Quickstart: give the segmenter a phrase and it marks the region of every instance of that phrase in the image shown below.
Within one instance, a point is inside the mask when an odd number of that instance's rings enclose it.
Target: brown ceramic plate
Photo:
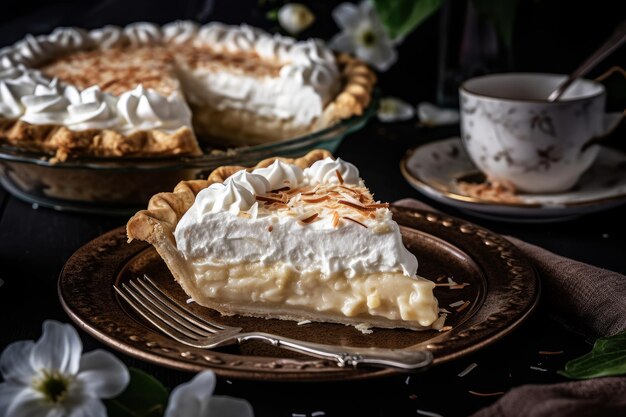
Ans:
[[[334,324],[314,323],[302,325],[288,321],[236,317],[220,317],[218,313],[194,304],[189,305],[199,314],[231,326],[242,327],[244,331],[262,331],[314,342],[350,346],[370,346],[413,349],[427,347],[433,351],[435,365],[461,357],[493,343],[511,332],[527,318],[537,304],[540,291],[539,280],[533,268],[516,247],[500,236],[463,220],[419,210],[393,207],[394,218],[401,226],[404,242],[420,261],[419,274],[444,284],[450,276],[457,282],[471,284],[461,289],[451,289],[442,285],[436,288],[435,293],[442,307],[451,311],[446,324],[453,328],[444,332],[377,329],[371,334],[363,334],[352,327]],[[114,294],[113,285],[146,273],[167,289],[172,297],[185,302],[186,296],[154,249],[143,242],[126,243],[125,229],[121,227],[105,234],[82,247],[67,262],[60,276],[58,288],[61,301],[67,313],[84,330],[111,347],[137,358],[176,369],[198,371],[209,368],[223,377],[272,380],[306,380],[310,381],[371,378],[389,375],[394,371],[383,369],[340,369],[333,363],[297,355],[291,352],[255,342],[211,350],[190,348],[166,337],[134,313]],[[449,305],[459,301],[470,301],[469,305],[460,312]]]

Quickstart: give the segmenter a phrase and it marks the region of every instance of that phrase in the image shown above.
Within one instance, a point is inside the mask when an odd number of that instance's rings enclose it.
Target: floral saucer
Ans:
[[[468,191],[468,184],[481,185],[485,184],[485,177],[473,164],[466,152],[460,138],[455,137],[422,145],[408,151],[402,160],[400,166],[403,176],[417,190],[439,202],[450,205],[478,216],[492,219],[525,222],[535,222],[564,220],[582,215],[607,209],[626,203],[626,154],[614,149],[602,147],[594,164],[581,178],[573,188],[565,192],[549,194],[530,194],[518,193],[500,198],[492,196],[482,197]]]

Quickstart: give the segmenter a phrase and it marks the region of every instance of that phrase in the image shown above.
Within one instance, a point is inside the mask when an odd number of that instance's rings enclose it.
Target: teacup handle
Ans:
[[[621,112],[612,112],[604,114],[602,132],[584,144],[581,148],[581,152],[583,152],[593,145],[600,143],[614,131],[620,124],[626,115],[626,109]],[[626,70],[618,66],[614,66],[595,79],[598,83],[603,81],[615,73],[618,73],[626,79]]]

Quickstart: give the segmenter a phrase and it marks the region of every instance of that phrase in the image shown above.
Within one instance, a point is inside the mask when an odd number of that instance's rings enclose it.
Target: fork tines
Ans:
[[[143,278],[129,279],[128,284],[122,282],[121,287],[114,286],[115,291],[132,307],[142,316],[156,327],[166,334],[182,343],[189,344],[217,333],[236,333],[242,329],[217,324],[197,316],[168,295],[154,282],[144,274]]]

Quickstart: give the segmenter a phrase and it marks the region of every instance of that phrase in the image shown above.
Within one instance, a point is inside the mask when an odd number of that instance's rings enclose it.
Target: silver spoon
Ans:
[[[575,80],[583,76],[600,62],[614,51],[626,41],[626,20],[620,23],[609,39],[608,39],[573,72],[569,76],[566,80],[562,83],[548,96],[547,101],[552,102],[557,101]]]

